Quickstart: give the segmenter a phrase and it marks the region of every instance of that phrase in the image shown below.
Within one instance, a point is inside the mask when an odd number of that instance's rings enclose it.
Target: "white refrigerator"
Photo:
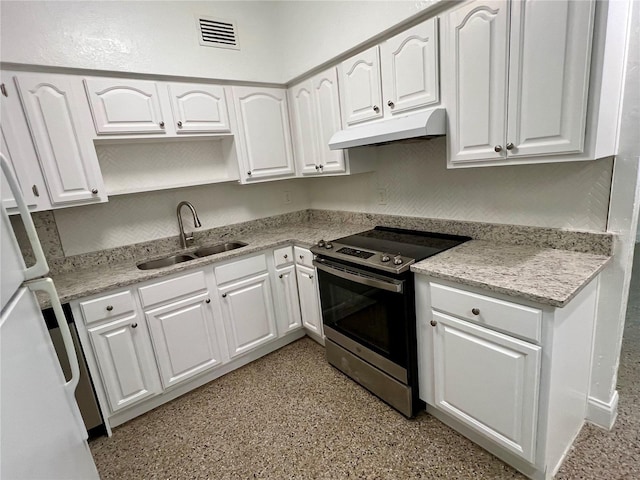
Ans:
[[[26,479],[99,479],[87,442],[87,433],[74,394],[78,379],[78,361],[71,336],[52,280],[46,277],[49,269],[30,215],[21,194],[18,183],[6,158],[0,154],[2,173],[2,189],[10,189],[16,203],[36,258],[36,264],[27,269],[4,206],[0,209],[1,224],[0,249],[1,268],[0,353],[0,476],[1,480]],[[35,295],[35,291],[43,291],[49,296],[60,328],[71,367],[71,379],[66,381]],[[2,192],[2,198],[7,198],[7,192]]]

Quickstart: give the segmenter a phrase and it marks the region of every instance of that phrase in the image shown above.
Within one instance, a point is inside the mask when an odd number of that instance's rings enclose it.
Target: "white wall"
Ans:
[[[54,214],[64,252],[67,256],[173,236],[179,234],[175,207],[182,200],[190,201],[195,206],[204,229],[216,227],[308,208],[308,197],[304,180],[289,180],[242,186],[235,184],[219,184],[171,190],[110,197],[108,203],[54,210]],[[185,230],[192,231],[192,225],[185,212]],[[284,204],[284,190],[290,193],[292,203]]]
[[[6,62],[114,71],[173,75],[270,82],[282,82],[280,53],[276,47],[277,36],[273,29],[279,11],[272,2],[202,1],[1,1],[1,60]],[[241,51],[199,46],[195,15],[206,15],[237,20]]]
[[[283,77],[288,81],[337,56],[437,2],[431,1],[290,1],[282,2],[278,19],[279,39],[284,58]]]
[[[228,80],[285,83],[294,77],[336,56],[427,7],[432,1],[170,1],[4,1],[0,3],[0,58],[4,62],[112,71],[202,77]],[[199,46],[195,15],[208,15],[237,21],[241,51]]]
[[[449,219],[477,221],[599,231],[606,229],[612,166],[611,160],[533,165],[490,167],[450,170],[446,169],[446,145],[444,137],[424,142],[399,144],[378,147],[379,167],[377,173],[343,177],[315,179],[310,194],[312,208],[358,211]],[[386,206],[378,203],[378,188],[386,189],[388,198]]]

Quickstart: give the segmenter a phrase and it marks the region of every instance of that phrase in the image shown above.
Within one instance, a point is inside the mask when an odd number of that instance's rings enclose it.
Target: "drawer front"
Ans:
[[[206,291],[207,287],[204,272],[200,271],[162,281],[139,289],[141,301],[144,307],[164,302],[187,295]]]
[[[91,300],[79,302],[84,317],[85,323],[89,324],[105,320],[110,320],[126,314],[132,314],[135,310],[135,304],[131,290],[105,296]]]
[[[214,271],[216,279],[218,285],[220,285],[252,275],[262,272],[267,270],[266,258],[264,254],[237,261],[224,265],[215,268]]]
[[[314,268],[312,261],[313,261],[313,255],[311,251],[307,249],[300,247],[295,246],[294,249],[294,254],[296,263],[302,265],[312,268]]]
[[[286,247],[280,248],[274,250],[274,256],[275,266],[278,267],[294,262],[293,251],[291,245]]]
[[[434,283],[430,283],[430,287],[432,308],[462,318],[477,322],[488,327],[497,329],[540,343],[541,336],[542,310],[485,296]]]

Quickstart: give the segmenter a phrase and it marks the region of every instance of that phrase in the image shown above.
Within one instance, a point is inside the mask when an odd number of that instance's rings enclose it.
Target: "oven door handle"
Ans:
[[[341,266],[339,270],[313,259],[313,265],[318,269],[326,272],[330,274],[356,283],[381,289],[395,293],[402,293],[404,282],[393,280],[387,281],[371,276],[362,274],[360,271],[347,269]]]

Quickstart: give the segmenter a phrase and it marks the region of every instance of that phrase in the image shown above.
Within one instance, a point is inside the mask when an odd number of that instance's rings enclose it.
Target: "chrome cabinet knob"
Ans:
[[[281,280],[283,278],[283,274],[280,274],[279,277]]]
[[[135,329],[135,327],[136,329],[138,325],[137,323],[133,323],[132,325],[131,323],[131,328]]]
[[[112,305],[108,305],[106,308],[106,310],[110,312],[111,311],[112,311],[114,307]]]
[[[472,310],[472,314],[477,316],[478,315],[480,314],[480,309],[476,308],[473,308]]]
[[[514,148],[514,144],[510,142],[506,144],[506,149],[508,150],[512,150]]]
[[[501,145],[497,145],[494,147],[494,151],[498,153],[502,151],[502,147]]]
[[[435,327],[437,325],[437,321],[433,320],[430,321],[431,326]]]
[[[389,100],[387,103],[388,106],[393,109],[395,105],[393,101]]]
[[[209,298],[208,297],[205,301],[205,303],[209,304],[210,302],[211,304],[211,299]]]
[[[315,165],[316,172],[317,171],[321,168],[320,167],[319,165]]]
[[[178,121],[177,124],[178,128],[182,128],[183,124],[181,121]]]
[[[288,258],[288,254],[284,254],[283,258],[286,259]]]
[[[98,194],[98,189],[95,188],[91,190],[91,193],[94,195]]]
[[[376,105],[374,105],[373,108],[374,112],[378,113],[380,110],[378,106]]]
[[[304,255],[299,255],[300,260],[304,260]]]
[[[165,126],[165,124],[162,120],[160,123],[159,121],[159,126],[162,128],[166,127]]]
[[[228,297],[227,296],[227,293],[223,293],[222,296],[224,298]]]
[[[252,174],[251,170],[250,172],[249,170],[247,173],[248,176],[251,176]]]
[[[314,278],[314,276],[313,275],[309,275],[309,278],[310,280]]]

